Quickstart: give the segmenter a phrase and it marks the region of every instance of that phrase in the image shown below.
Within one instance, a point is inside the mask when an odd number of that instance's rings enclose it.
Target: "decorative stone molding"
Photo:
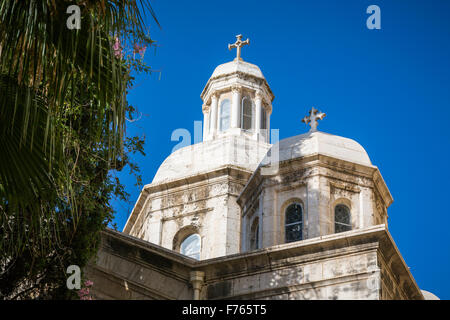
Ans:
[[[359,187],[350,185],[351,184],[345,183],[347,184],[341,183],[340,183],[328,180],[328,182],[331,188],[334,188],[352,192],[355,193],[360,193],[361,191],[361,189]]]
[[[186,217],[195,215],[204,214],[208,212],[213,210],[213,208],[207,208],[203,209],[190,212],[183,214],[178,215],[169,217],[165,217],[161,218],[161,220],[162,222],[174,220],[179,219]]]
[[[231,85],[231,89],[232,93],[241,93],[242,95],[243,88],[241,86],[237,85],[233,85],[232,87]]]
[[[307,183],[304,179],[303,181],[299,181],[291,184],[289,186],[285,186],[277,187],[273,190],[278,193],[283,192],[295,189],[300,187],[308,185],[307,184]]]
[[[271,89],[267,83],[265,79],[255,77],[238,71],[229,74],[223,75],[209,79],[207,84],[203,90],[200,96],[203,101],[208,102],[212,91],[219,90],[224,90],[231,87],[234,84],[242,87],[246,87],[251,90],[257,89],[262,90],[265,96],[267,101],[272,102],[275,97]]]
[[[377,188],[379,191],[386,207],[388,207],[393,203],[393,199],[391,194],[385,183],[385,182],[378,169],[378,168],[374,167],[377,169],[373,172],[373,179]]]

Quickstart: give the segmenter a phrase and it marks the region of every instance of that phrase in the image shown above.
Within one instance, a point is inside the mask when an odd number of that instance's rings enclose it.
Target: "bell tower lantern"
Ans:
[[[203,141],[208,141],[228,135],[240,135],[261,142],[270,143],[270,116],[272,112],[272,103],[274,96],[259,67],[253,64],[243,61],[241,54],[242,47],[249,44],[249,39],[242,41],[242,35],[237,35],[236,43],[227,45],[230,50],[236,48],[236,57],[233,61],[217,66],[201,94],[203,105],[202,109],[204,117]]]

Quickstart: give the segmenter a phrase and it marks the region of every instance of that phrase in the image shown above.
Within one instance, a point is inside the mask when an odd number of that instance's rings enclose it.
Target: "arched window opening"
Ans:
[[[250,98],[245,96],[242,100],[242,113],[241,111],[242,118],[241,116],[242,129],[246,130],[250,130],[252,129],[253,121],[253,105]]]
[[[302,240],[302,233],[303,217],[302,206],[298,203],[293,203],[286,208],[285,215],[285,243],[292,242]]]
[[[347,206],[342,204],[338,204],[335,208],[335,233],[343,232],[348,231],[352,229],[351,222],[351,217],[350,210]]]
[[[257,218],[255,218],[252,224],[250,232],[250,250],[255,250],[259,249],[259,219]]]
[[[263,108],[261,108],[261,128],[259,129],[267,129],[267,114],[265,109]]]
[[[222,131],[229,129],[230,125],[230,100],[226,99],[221,103],[220,112],[220,119],[219,130]]]
[[[201,259],[200,258],[201,244],[201,239],[199,234],[192,234],[188,236],[182,241],[182,242],[180,246],[180,251],[181,253],[197,260]]]

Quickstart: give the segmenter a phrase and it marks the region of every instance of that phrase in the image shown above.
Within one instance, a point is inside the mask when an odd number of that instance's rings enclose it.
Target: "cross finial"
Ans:
[[[302,120],[305,124],[309,124],[311,127],[310,132],[314,132],[317,131],[318,120],[322,120],[326,115],[325,113],[320,112],[316,109],[313,106],[312,108],[309,112],[309,116],[305,116]]]
[[[237,54],[235,60],[242,60],[241,56],[240,58],[241,51],[241,47],[242,47],[245,45],[249,45],[249,39],[247,38],[248,39],[244,41],[240,40],[242,39],[242,35],[240,34],[236,36],[237,39],[235,43],[233,44],[228,44],[229,51],[230,50],[236,47],[237,51]]]

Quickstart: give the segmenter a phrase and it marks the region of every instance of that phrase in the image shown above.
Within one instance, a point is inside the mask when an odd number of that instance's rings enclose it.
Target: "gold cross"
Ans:
[[[242,35],[240,34],[236,36],[237,39],[235,43],[233,44],[228,44],[229,51],[230,50],[236,47],[237,51],[237,55],[235,59],[236,60],[242,60],[241,56],[240,58],[241,52],[241,47],[243,47],[245,45],[249,45],[249,39],[247,38],[248,39],[244,41],[240,40],[242,39]]]
[[[312,108],[309,112],[310,115],[309,116],[305,116],[302,120],[305,124],[309,124],[311,127],[310,132],[318,131],[317,130],[318,120],[322,120],[326,115],[325,113],[320,112],[316,109],[313,106]]]

